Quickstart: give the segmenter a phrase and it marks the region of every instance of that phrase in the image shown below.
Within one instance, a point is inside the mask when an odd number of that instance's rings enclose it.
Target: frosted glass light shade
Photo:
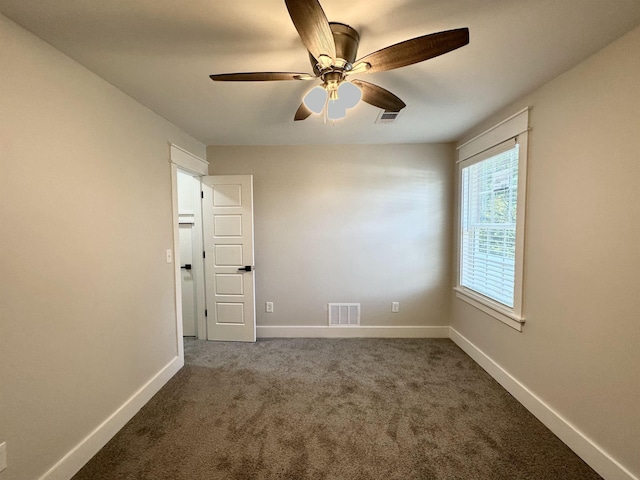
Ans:
[[[333,120],[340,119],[346,117],[346,108],[340,98],[337,100],[330,100],[327,105],[327,115],[328,119]]]
[[[323,111],[326,101],[328,93],[323,87],[317,86],[310,90],[306,95],[303,100],[303,102],[308,109],[317,114],[321,113]]]
[[[339,100],[346,109],[355,107],[360,101],[362,97],[362,92],[357,86],[350,82],[345,81],[339,86],[338,91],[338,96]]]

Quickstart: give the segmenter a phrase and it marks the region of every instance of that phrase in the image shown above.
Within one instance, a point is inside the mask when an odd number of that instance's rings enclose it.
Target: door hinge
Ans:
[[[201,192],[201,199],[205,198],[204,197],[204,194],[202,190]]]
[[[209,316],[206,314],[208,313],[206,308],[205,310],[205,317]]]
[[[203,251],[203,258],[206,258],[206,253],[207,252]]]

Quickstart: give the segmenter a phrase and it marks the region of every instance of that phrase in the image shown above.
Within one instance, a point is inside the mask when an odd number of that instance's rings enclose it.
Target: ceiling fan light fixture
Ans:
[[[345,108],[353,108],[359,103],[362,98],[362,90],[352,83],[346,81],[342,82],[338,88],[338,95],[339,101],[343,104]]]
[[[329,99],[334,101],[338,100],[338,87],[339,85],[337,81],[328,81],[324,86],[324,87],[327,91],[329,96]]]
[[[321,86],[316,86],[307,93],[303,99],[304,105],[311,111],[318,114],[322,112],[325,106],[328,94],[326,90]]]
[[[330,100],[327,105],[327,118],[330,120],[337,120],[346,117],[346,108],[343,103],[339,100]]]
[[[346,117],[347,110],[356,106],[360,101],[362,97],[362,90],[350,82],[342,81],[330,94],[329,100],[327,103],[327,118],[330,120],[337,120]]]
[[[345,81],[339,82],[335,80],[330,80],[322,86],[315,87],[308,92],[303,99],[303,104],[313,113],[320,114],[326,108],[327,119],[334,120],[346,117],[346,110],[354,107],[359,103],[362,98],[362,90],[353,83]]]

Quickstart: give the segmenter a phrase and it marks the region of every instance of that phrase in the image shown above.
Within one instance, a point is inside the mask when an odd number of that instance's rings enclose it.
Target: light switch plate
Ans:
[[[167,249],[166,252],[166,263],[172,263],[173,259],[172,249]]]

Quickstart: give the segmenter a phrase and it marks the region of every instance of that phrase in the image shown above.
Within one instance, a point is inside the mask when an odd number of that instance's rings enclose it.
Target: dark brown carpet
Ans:
[[[584,480],[601,478],[466,355],[449,339],[268,339],[252,344],[218,343],[190,340],[185,341],[186,365],[73,479],[191,479],[401,479],[479,479]]]

